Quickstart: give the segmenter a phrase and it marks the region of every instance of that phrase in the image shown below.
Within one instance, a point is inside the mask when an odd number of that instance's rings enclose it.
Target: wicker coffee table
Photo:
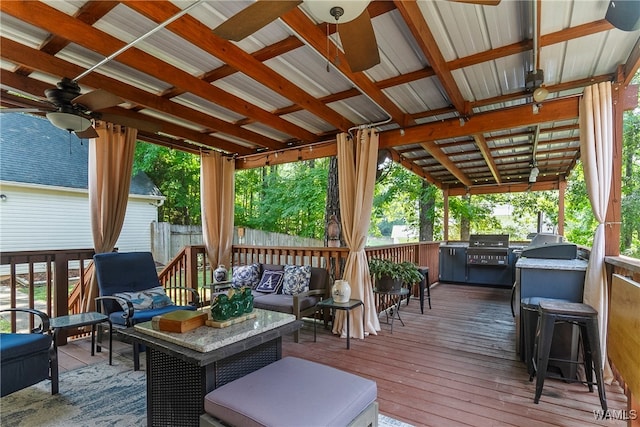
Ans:
[[[175,333],[153,330],[150,322],[141,323],[134,327],[119,331],[125,341],[146,345],[147,401],[147,422],[149,426],[198,426],[200,415],[204,413],[204,396],[210,391],[280,359],[282,355],[282,336],[293,332],[302,326],[302,321],[296,320],[293,315],[257,309],[253,309],[257,314],[256,318],[221,329],[204,326],[184,333]]]

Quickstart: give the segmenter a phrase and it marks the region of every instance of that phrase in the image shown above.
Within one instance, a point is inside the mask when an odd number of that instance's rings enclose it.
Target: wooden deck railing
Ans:
[[[53,317],[82,312],[82,303],[91,279],[93,249],[72,249],[68,250],[52,250],[7,252],[1,253],[1,265],[7,295],[3,295],[2,306],[11,307],[38,308]],[[327,269],[332,280],[341,278],[348,252],[348,248],[308,247],[270,247],[243,245],[235,245],[232,252],[233,265],[244,265],[256,262],[271,264],[288,264],[308,265]],[[189,246],[184,248],[159,273],[160,282],[164,287],[181,286],[190,287],[198,290],[206,303],[210,298],[208,284],[213,283],[213,272],[216,266],[211,266],[206,257],[204,246]],[[410,261],[430,269],[430,284],[438,279],[438,242],[424,242],[366,248],[367,257],[388,258],[397,261]],[[177,303],[183,304],[184,293],[169,291],[169,296]],[[44,301],[38,302],[35,298],[36,288],[45,293]],[[10,328],[15,332],[16,324],[13,315]],[[78,271],[72,275],[77,277],[70,282],[70,271]]]
[[[37,251],[3,252],[0,256],[3,284],[8,284],[3,290],[2,300],[0,304],[3,307],[35,308],[46,313],[52,317],[73,314],[81,312],[81,299],[88,284],[86,272],[94,254],[94,249],[72,249],[70,250],[43,250]],[[76,281],[77,296],[71,300],[69,288]],[[44,301],[35,300],[36,289],[40,293],[44,293]],[[12,315],[11,331],[16,331],[16,318]],[[78,276],[74,281],[70,281],[70,271],[74,272],[73,276]]]
[[[234,266],[252,264],[250,263],[308,265],[327,269],[332,280],[341,279],[348,252],[348,248],[310,247],[272,247],[245,245],[234,245],[232,251],[232,262]],[[202,299],[207,303],[210,299],[208,284],[213,283],[213,271],[215,267],[208,264],[205,254],[204,246],[186,246],[158,275],[163,286],[188,286],[200,291]],[[430,284],[436,281],[438,277],[438,250],[439,242],[422,242],[366,248],[365,250],[369,259],[373,257],[391,259],[397,262],[408,261],[413,262],[421,266],[429,267],[429,274]]]

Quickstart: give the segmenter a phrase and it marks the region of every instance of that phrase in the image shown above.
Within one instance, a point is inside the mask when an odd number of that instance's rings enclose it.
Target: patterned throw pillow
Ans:
[[[309,290],[309,286],[311,275],[311,266],[305,266],[285,265],[284,270],[283,288],[282,293],[288,295],[295,295]]]
[[[174,304],[166,294],[162,286],[158,286],[147,290],[141,291],[127,292],[115,293],[114,296],[119,297],[131,302],[135,310],[143,310],[155,308],[160,308]]]
[[[240,287],[247,286],[253,288],[254,290],[260,281],[260,264],[250,264],[252,265],[241,266],[237,266],[233,268],[232,280],[234,287]]]
[[[265,270],[259,284],[256,288],[256,291],[267,293],[278,293],[282,283],[284,275],[284,271],[279,271]]]

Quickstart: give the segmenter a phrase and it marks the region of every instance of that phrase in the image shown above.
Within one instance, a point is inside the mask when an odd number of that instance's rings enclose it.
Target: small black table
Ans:
[[[96,312],[89,312],[83,313],[56,317],[50,319],[50,326],[54,332],[53,343],[54,341],[54,349],[57,354],[57,336],[60,330],[76,328],[91,325],[91,356],[94,356],[95,342],[95,334],[96,326],[101,323],[108,323],[109,327],[109,365],[112,365],[112,326],[111,321],[107,315]],[[101,351],[101,347],[98,347],[98,351]]]
[[[392,309],[391,322],[391,334],[393,331],[393,322],[397,312],[398,318],[404,327],[404,323],[400,316],[400,308],[403,297],[409,295],[410,293],[409,289],[403,287],[396,290],[382,290],[374,289],[373,292],[377,294],[389,296],[397,296],[398,298],[397,303],[396,303],[390,307]],[[388,313],[386,309],[384,313],[387,313],[387,324],[388,322]]]
[[[364,328],[364,323],[365,319],[364,314],[364,305],[362,301],[355,299],[351,299],[347,302],[343,303],[335,302],[333,298],[329,298],[316,303],[316,313],[321,309],[326,308],[330,308],[332,311],[332,319],[335,315],[335,310],[342,310],[346,311],[347,329],[347,349],[350,349],[350,319],[349,312],[353,309],[359,306],[363,307],[362,311],[363,313],[363,330]],[[314,342],[316,342],[316,323],[314,318]]]

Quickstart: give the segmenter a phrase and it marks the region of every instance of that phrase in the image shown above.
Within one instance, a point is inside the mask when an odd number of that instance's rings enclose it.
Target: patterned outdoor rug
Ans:
[[[0,399],[0,426],[25,427],[56,426],[65,427],[142,426],[146,425],[146,384],[144,371],[133,371],[131,360],[114,356],[113,366],[100,363],[60,374],[60,393],[54,396],[50,395],[50,384],[48,380],[6,396]],[[379,427],[411,427],[410,425],[379,414]]]

